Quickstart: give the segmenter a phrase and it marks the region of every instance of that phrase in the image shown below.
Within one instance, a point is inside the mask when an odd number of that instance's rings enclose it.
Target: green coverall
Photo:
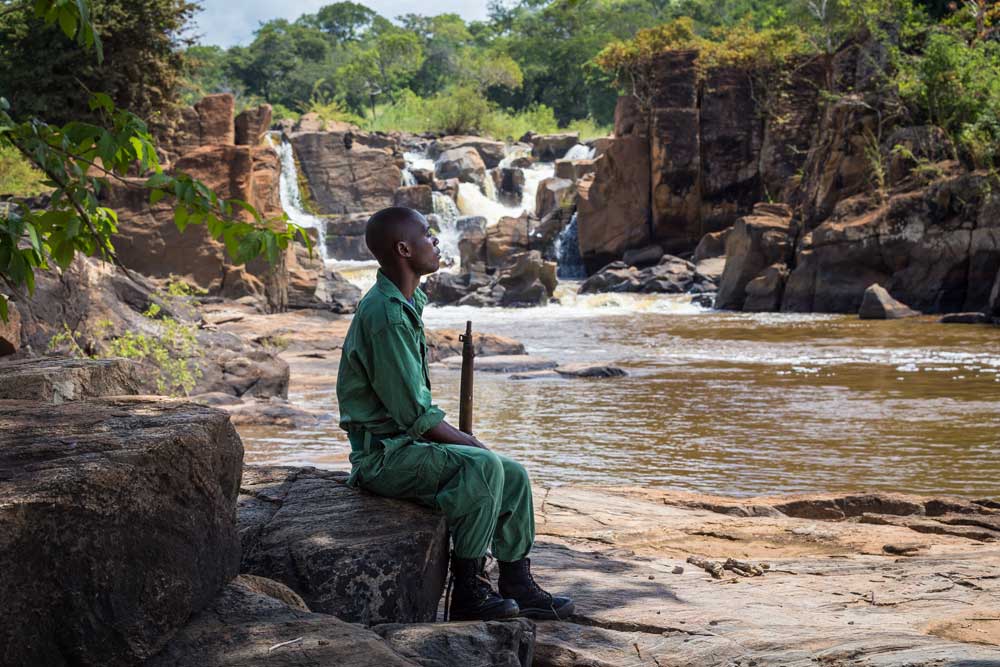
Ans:
[[[380,270],[375,285],[361,300],[345,340],[338,374],[337,393],[341,417],[340,426],[347,431],[352,446],[350,483],[382,496],[415,501],[442,511],[447,518],[457,558],[480,558],[492,547],[493,556],[502,561],[515,561],[527,556],[535,535],[532,497],[528,474],[519,463],[491,451],[470,446],[427,442],[420,437],[444,419],[444,412],[432,404],[422,312],[428,298],[418,287],[411,303]]]

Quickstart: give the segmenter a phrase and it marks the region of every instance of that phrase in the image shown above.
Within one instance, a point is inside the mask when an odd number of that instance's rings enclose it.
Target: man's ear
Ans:
[[[409,245],[406,241],[397,241],[395,246],[397,252],[400,256],[408,258],[412,256],[412,252]]]

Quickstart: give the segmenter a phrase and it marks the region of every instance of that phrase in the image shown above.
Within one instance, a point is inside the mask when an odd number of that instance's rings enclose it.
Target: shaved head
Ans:
[[[389,207],[381,210],[372,215],[366,224],[365,241],[368,248],[382,266],[392,261],[397,242],[409,242],[425,233],[425,226],[423,216],[416,210],[404,207]]]

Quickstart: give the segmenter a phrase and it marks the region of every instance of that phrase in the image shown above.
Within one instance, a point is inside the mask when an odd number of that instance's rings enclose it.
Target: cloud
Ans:
[[[336,0],[283,0],[279,3],[272,0],[202,0],[203,10],[195,16],[193,33],[200,37],[201,44],[214,44],[227,47],[239,44],[248,44],[252,39],[253,33],[262,22],[278,18],[293,20],[305,13],[311,13]],[[361,2],[389,19],[407,13],[458,13],[468,21],[485,19],[487,15],[487,0],[437,0],[430,12],[426,6],[389,0],[368,0]]]

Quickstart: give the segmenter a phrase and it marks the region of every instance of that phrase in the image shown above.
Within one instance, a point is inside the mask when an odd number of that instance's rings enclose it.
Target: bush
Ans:
[[[32,196],[51,190],[42,183],[45,179],[44,175],[36,169],[14,148],[10,146],[0,146],[0,195],[12,195],[22,197]]]

